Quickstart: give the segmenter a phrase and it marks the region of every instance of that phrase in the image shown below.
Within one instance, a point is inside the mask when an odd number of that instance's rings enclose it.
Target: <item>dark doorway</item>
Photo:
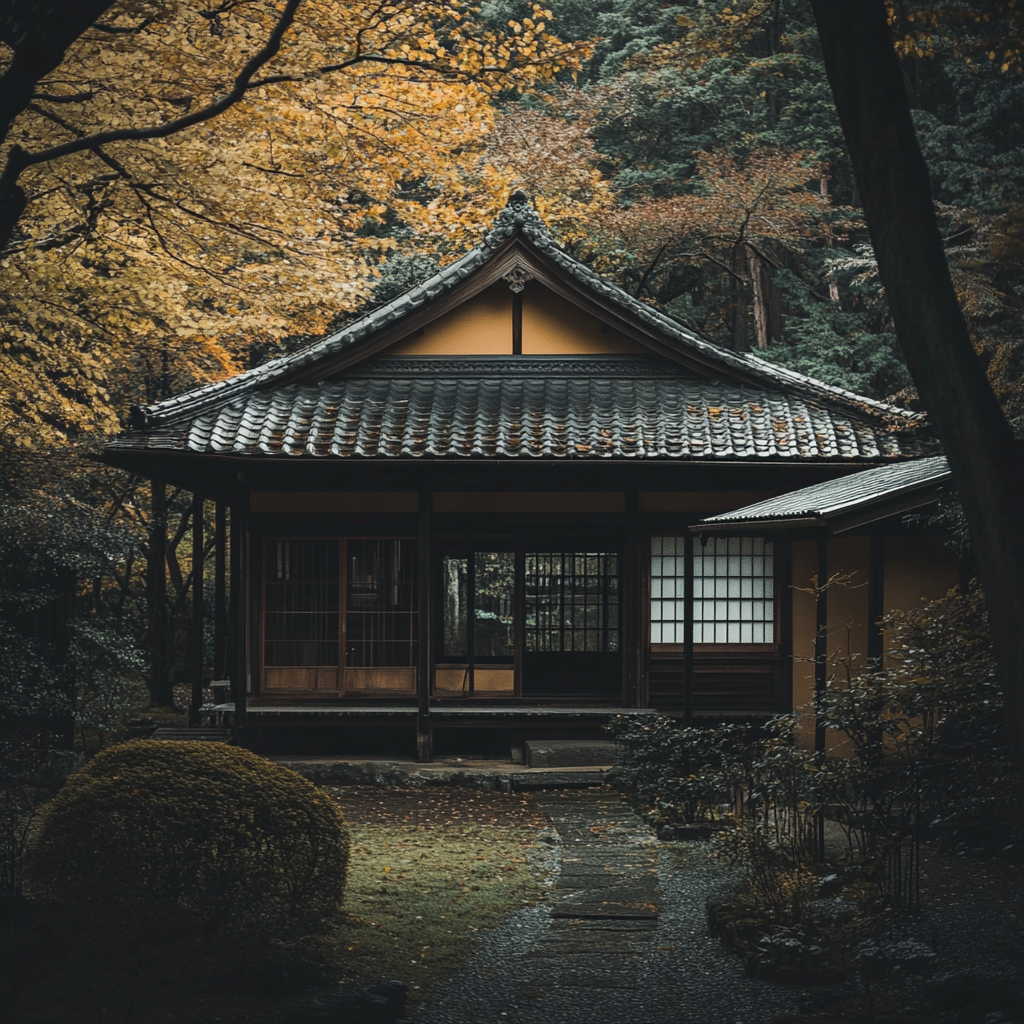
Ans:
[[[621,690],[619,554],[596,544],[587,549],[532,545],[525,552],[524,607],[523,695],[535,697],[579,696],[617,698]]]

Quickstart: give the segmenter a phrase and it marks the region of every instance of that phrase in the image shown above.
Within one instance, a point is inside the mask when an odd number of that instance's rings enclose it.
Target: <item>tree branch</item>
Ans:
[[[274,28],[266,44],[242,69],[229,92],[197,111],[161,125],[134,129],[117,129],[86,136],[76,141],[35,153],[26,154],[24,167],[32,166],[118,141],[137,141],[167,137],[214,118],[242,99],[254,74],[277,54],[284,34],[291,25],[302,0],[288,0],[285,9]]]
[[[27,198],[18,183],[21,173],[27,168],[80,152],[93,150],[113,142],[165,138],[212,119],[228,109],[244,97],[254,75],[278,53],[283,36],[293,22],[301,0],[288,0],[264,47],[248,61],[235,79],[231,90],[203,108],[163,124],[144,128],[116,129],[85,136],[64,144],[34,153],[16,145],[11,148],[0,181],[0,251],[5,247],[27,203]]]
[[[31,98],[34,102],[40,100],[60,104],[66,104],[84,102],[90,100],[96,95],[94,90],[64,95],[45,93],[33,93]]]

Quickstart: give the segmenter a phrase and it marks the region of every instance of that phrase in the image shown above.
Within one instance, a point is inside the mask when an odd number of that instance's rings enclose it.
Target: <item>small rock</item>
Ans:
[[[698,841],[710,839],[713,832],[711,825],[691,824],[689,825],[663,825],[657,832],[658,839],[664,841]]]
[[[389,1024],[399,1019],[405,1009],[407,994],[405,982],[394,979],[382,979],[377,981],[344,986],[338,992],[327,995],[319,995],[310,999],[307,1005],[293,1012],[287,1019],[288,1024],[379,1024]]]

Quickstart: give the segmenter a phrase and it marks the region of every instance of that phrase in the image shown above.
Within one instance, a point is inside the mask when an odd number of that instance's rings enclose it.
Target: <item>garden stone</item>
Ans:
[[[657,834],[660,841],[705,841],[710,839],[714,830],[710,825],[700,824],[689,824],[687,825],[664,825],[659,828]]]
[[[546,740],[542,741],[526,741],[525,746],[525,763],[532,768],[561,768],[568,767],[609,766],[615,764],[619,759],[619,752],[617,744],[609,740]]]
[[[402,981],[393,979],[382,979],[377,981],[343,986],[338,992],[311,997],[308,1004],[285,1018],[286,1024],[379,1024],[386,1024],[397,1020],[404,1012],[407,996],[406,986]]]

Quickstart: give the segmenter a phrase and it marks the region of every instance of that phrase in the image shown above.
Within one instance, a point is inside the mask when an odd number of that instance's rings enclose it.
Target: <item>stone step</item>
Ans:
[[[556,768],[598,766],[611,766],[618,762],[618,747],[614,742],[607,740],[528,740],[525,744],[525,761],[530,768]]]
[[[159,727],[152,732],[149,738],[159,740],[194,741],[219,742],[227,743],[232,735],[230,729],[205,727]]]

